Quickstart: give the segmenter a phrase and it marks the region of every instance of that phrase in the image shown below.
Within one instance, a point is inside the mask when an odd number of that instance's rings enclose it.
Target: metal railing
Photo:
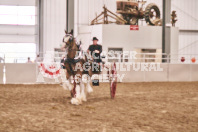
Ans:
[[[133,62],[152,63],[180,63],[187,64],[198,63],[198,54],[193,54],[195,55],[189,54],[168,54],[154,53],[139,53],[135,55],[135,58],[131,58],[126,56],[121,55],[116,57],[112,57],[107,55],[103,59],[104,61],[109,62],[114,62],[112,61],[119,62]],[[30,57],[31,62],[34,63],[38,61],[42,61],[46,59],[48,57],[50,57],[54,60],[52,61],[58,62],[60,61],[63,55],[65,55],[65,52],[48,52],[44,53],[40,53],[39,52],[39,57],[37,57],[38,54],[34,53],[0,53],[0,63],[28,63],[28,57]]]

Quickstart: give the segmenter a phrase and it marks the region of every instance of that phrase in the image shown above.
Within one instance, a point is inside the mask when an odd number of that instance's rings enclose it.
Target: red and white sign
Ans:
[[[58,78],[60,75],[60,66],[57,64],[58,65],[54,64],[48,64],[40,63],[39,65],[39,69],[42,75],[45,77],[53,79]]]
[[[139,26],[137,25],[130,25],[130,30],[139,30]]]

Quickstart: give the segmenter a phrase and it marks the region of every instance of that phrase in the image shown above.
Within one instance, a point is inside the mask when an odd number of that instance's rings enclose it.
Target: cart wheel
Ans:
[[[114,63],[111,70],[110,84],[110,94],[112,99],[114,99],[116,93],[117,79],[116,65],[115,63]]]

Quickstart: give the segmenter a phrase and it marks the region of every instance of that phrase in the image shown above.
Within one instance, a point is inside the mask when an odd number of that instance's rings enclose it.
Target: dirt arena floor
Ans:
[[[114,100],[110,99],[109,88],[109,84],[102,84],[98,87],[94,87],[94,92],[88,96],[88,101],[79,106],[70,105],[70,96],[69,92],[64,90],[58,85],[0,85],[0,132],[82,132],[158,132],[198,132],[198,82],[187,83],[119,83],[118,85],[116,98]]]

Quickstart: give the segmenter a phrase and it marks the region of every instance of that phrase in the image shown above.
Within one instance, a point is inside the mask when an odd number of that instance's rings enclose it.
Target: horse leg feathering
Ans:
[[[71,99],[71,104],[78,105],[82,104],[80,92],[80,85],[78,85],[80,84],[76,85],[76,97]]]
[[[82,82],[80,83],[81,89],[81,97],[82,101],[86,101],[85,102],[87,101],[85,91],[84,83]]]
[[[91,80],[88,76],[87,85],[87,92],[89,93],[93,92],[93,90],[90,84]]]
[[[73,89],[73,85],[71,83],[69,78],[67,81],[66,79],[64,83],[63,84],[63,88],[70,91]]]

